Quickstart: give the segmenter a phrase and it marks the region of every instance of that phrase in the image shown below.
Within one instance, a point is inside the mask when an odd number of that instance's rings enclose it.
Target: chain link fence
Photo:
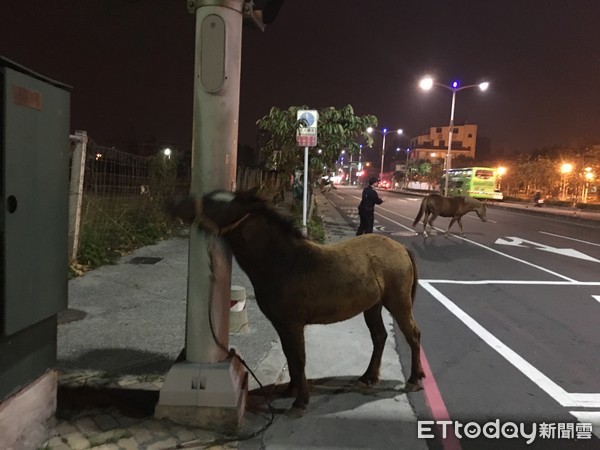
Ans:
[[[83,154],[85,168],[81,182],[81,201],[77,212],[70,212],[77,215],[78,230],[71,267],[75,275],[88,269],[115,262],[120,257],[139,247],[153,244],[177,231],[179,224],[171,221],[164,213],[163,205],[166,197],[175,194],[185,194],[189,192],[191,177],[191,160],[178,158],[174,155],[157,154],[153,156],[141,156],[121,151],[113,147],[100,146],[91,140],[87,140],[87,147]],[[282,200],[288,185],[279,173],[255,168],[238,168],[236,181],[238,190],[258,188],[264,197],[276,204]]]

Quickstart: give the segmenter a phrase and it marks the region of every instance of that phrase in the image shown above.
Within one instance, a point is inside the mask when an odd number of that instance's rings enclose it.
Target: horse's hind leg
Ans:
[[[446,235],[448,235],[450,230],[450,229],[457,219],[456,217],[453,217],[450,222],[448,226],[446,231]],[[459,221],[459,225],[460,223],[460,219],[458,219]],[[461,233],[462,231],[462,225],[461,227]]]
[[[434,229],[433,225],[433,221],[438,217],[438,214],[434,213],[431,213],[427,222],[432,230]],[[426,234],[427,233],[423,234],[426,235]]]
[[[423,235],[425,238],[428,234],[427,233],[427,226],[430,215],[429,211],[427,209],[424,214],[423,223]]]
[[[412,312],[412,299],[408,296],[409,298],[402,301],[396,301],[385,305],[392,315],[398,324],[410,347],[411,351],[411,372],[405,388],[408,391],[414,391],[419,389],[419,380],[425,376],[424,372],[421,365],[420,354],[420,331],[414,319]]]
[[[381,313],[382,308],[382,304],[378,303],[363,313],[365,321],[369,329],[373,345],[373,350],[369,365],[366,371],[358,380],[368,385],[377,383],[379,380],[379,372],[387,334],[383,321]]]

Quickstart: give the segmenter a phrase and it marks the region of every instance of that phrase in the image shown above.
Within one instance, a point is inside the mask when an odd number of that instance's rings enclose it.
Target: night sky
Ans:
[[[452,93],[440,87],[427,93],[418,90],[418,80],[427,73],[446,85],[457,79],[467,85],[489,80],[491,87],[485,94],[473,88],[457,93],[455,123],[477,123],[480,135],[490,139],[493,151],[528,151],[549,146],[600,143],[600,0],[286,0],[276,19],[264,32],[244,28],[240,112],[240,144],[256,145],[256,122],[274,106],[281,108],[305,104],[313,108],[351,104],[357,114],[375,114],[379,119],[379,128],[403,128],[410,137],[431,126],[448,125]],[[41,74],[73,86],[71,130],[84,130],[100,146],[113,142],[150,141],[188,147],[191,141],[195,17],[188,13],[185,0],[0,0],[0,54]]]

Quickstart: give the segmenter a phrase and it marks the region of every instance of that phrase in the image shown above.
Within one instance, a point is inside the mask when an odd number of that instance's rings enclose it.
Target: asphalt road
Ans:
[[[422,347],[432,373],[424,393],[411,394],[411,401],[420,418],[427,420],[449,417],[451,421],[486,423],[496,420],[540,426],[542,422],[554,424],[556,440],[550,441],[539,437],[529,446],[524,439],[513,439],[510,448],[599,448],[600,426],[600,224],[579,223],[558,218],[536,216],[508,210],[488,208],[488,221],[484,223],[472,212],[463,218],[464,236],[459,236],[456,224],[448,237],[444,233],[450,219],[438,218],[434,224],[440,230],[426,238],[422,236],[422,224],[412,227],[422,198],[382,191],[383,204],[376,207],[376,232],[385,234],[403,243],[416,254],[420,277],[420,287],[415,305],[416,317],[422,332]],[[361,196],[359,188],[343,188],[326,195],[350,223],[359,224],[356,208]],[[506,441],[461,439],[461,448],[506,448]],[[595,423],[589,441],[578,433],[581,423]],[[403,367],[408,367],[409,355],[404,351]],[[400,349],[407,346],[398,332]],[[445,440],[444,448],[451,448],[451,440]]]

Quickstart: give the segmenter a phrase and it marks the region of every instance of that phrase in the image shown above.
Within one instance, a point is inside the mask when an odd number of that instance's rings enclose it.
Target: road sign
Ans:
[[[297,121],[303,120],[303,126],[301,126],[297,129],[296,138],[298,146],[305,147],[313,147],[317,145],[317,134],[318,112],[315,110],[299,110],[297,113]]]

